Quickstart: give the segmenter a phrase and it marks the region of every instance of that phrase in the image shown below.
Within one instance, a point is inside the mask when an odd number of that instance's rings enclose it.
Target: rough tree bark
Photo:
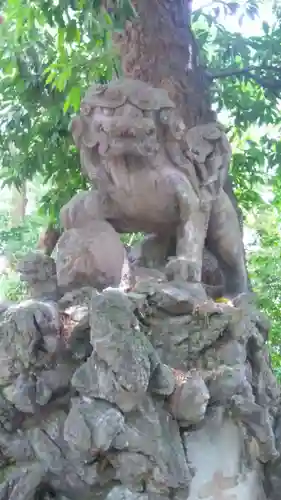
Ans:
[[[50,256],[55,248],[56,245],[59,238],[61,234],[61,231],[57,228],[54,227],[52,223],[49,223],[48,227],[44,230],[41,232],[37,245],[37,249],[42,251],[46,255]]]
[[[154,0],[135,0],[134,5],[139,17],[127,21],[124,34],[116,38],[116,43],[120,45],[120,50],[122,61],[122,69],[125,76],[145,81],[157,87],[162,87],[168,90],[170,96],[180,110],[185,123],[191,127],[196,125],[210,122],[214,117],[211,107],[208,89],[208,81],[199,61],[198,48],[190,26],[191,0],[164,0],[160,1]]]
[[[23,223],[24,217],[25,217],[27,201],[26,189],[26,185],[25,182],[20,190],[19,190],[15,187],[13,188],[12,193],[12,206],[10,211],[11,213],[11,218],[12,226],[15,227]]]

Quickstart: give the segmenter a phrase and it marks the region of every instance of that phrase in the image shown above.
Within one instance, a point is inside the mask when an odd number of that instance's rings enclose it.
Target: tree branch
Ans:
[[[274,90],[281,90],[281,67],[279,68],[274,67],[270,66],[263,66],[259,67],[253,66],[242,68],[230,68],[217,72],[213,72],[209,70],[206,71],[206,76],[212,81],[217,79],[221,79],[231,77],[244,77],[253,80],[257,83],[262,87],[275,93]],[[280,73],[280,78],[271,79],[267,77],[262,77],[256,74],[254,74],[258,71],[273,71],[276,73]]]

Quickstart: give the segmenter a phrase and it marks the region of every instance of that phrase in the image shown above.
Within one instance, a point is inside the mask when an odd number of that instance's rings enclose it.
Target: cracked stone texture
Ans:
[[[279,490],[281,437],[279,388],[272,373],[265,345],[269,325],[247,295],[237,296],[232,304],[216,304],[194,284],[143,280],[127,293],[117,288],[108,288],[101,292],[88,286],[68,292],[57,301],[32,298],[15,305],[9,305],[0,316],[1,361],[0,366],[1,395],[0,400],[0,464],[2,471],[0,500],[70,500],[83,499],[174,500],[207,498],[217,495],[244,500],[277,499]],[[233,455],[228,456],[229,445]]]
[[[126,253],[118,235],[110,224],[105,221],[94,221],[79,228],[71,228],[64,232],[57,243],[57,257],[56,264],[57,270],[58,286],[64,291],[70,290],[76,286],[87,285],[102,289],[108,286],[117,286],[121,282],[123,270],[125,263]]]
[[[42,254],[40,251],[35,252],[30,252],[17,264],[17,270],[20,274],[21,280],[26,282],[29,286],[30,295],[34,298],[40,299],[41,298],[52,300],[57,300],[59,297],[59,290],[57,282],[56,262],[50,256]]]

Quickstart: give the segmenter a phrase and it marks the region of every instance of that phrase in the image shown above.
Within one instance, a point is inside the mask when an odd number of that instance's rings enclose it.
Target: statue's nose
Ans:
[[[121,107],[116,109],[115,116],[121,116],[125,118],[125,116],[128,120],[132,119],[131,120],[143,118],[143,112],[135,106],[129,103],[126,103],[125,105]]]
[[[118,137],[122,136],[131,137],[137,137],[147,135],[152,136],[155,132],[155,128],[153,123],[151,120],[141,117],[141,119],[136,117],[134,118],[126,116],[120,117],[115,117],[110,120],[104,121],[100,124],[100,129],[113,137]]]
[[[130,119],[121,117],[114,117],[113,119],[109,121],[103,122],[100,124],[100,130],[103,131],[112,136],[130,136],[134,137],[136,135],[138,127],[136,127],[136,125],[134,121]]]

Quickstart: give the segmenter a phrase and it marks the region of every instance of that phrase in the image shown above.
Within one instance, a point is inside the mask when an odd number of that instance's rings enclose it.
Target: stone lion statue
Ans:
[[[179,279],[201,282],[203,248],[206,242],[218,260],[226,278],[226,293],[235,294],[247,291],[247,279],[240,227],[235,210],[223,189],[231,153],[229,144],[221,125],[215,122],[190,129],[186,128],[167,92],[163,89],[157,89],[140,81],[126,79],[103,85],[94,85],[87,92],[81,104],[80,115],[73,119],[71,127],[75,143],[80,151],[82,168],[93,186],[90,191],[77,194],[61,211],[61,219],[65,229],[81,226],[91,219],[108,221],[118,233],[144,232],[153,234],[168,242],[170,238],[174,240],[175,255],[170,255],[165,269],[168,279]]]

